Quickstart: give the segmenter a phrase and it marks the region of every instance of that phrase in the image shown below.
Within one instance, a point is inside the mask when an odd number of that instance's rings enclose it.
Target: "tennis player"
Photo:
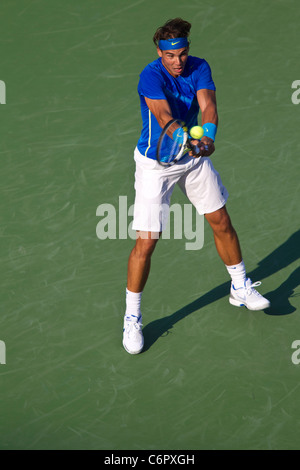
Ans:
[[[138,87],[143,125],[134,156],[136,164],[135,181],[136,196],[133,223],[133,229],[137,231],[136,243],[129,257],[126,296],[126,310],[124,318],[123,347],[131,354],[137,354],[142,351],[144,343],[142,329],[141,298],[150,270],[151,257],[167,220],[166,214],[162,213],[162,207],[169,207],[171,197],[175,184],[179,186],[198,212],[204,215],[212,229],[217,251],[225,265],[232,280],[229,301],[233,305],[246,307],[251,310],[262,310],[270,307],[270,302],[255,290],[260,282],[253,283],[247,276],[238,238],[226,208],[228,193],[212,163],[210,157],[215,150],[215,143],[218,121],[215,87],[209,64],[202,58],[189,56],[189,35],[192,24],[180,18],[175,18],[167,22],[155,32],[153,39],[159,57],[145,67],[140,76]],[[202,159],[189,154],[175,165],[168,167],[161,167],[156,160],[156,150],[159,137],[163,127],[173,118],[182,119],[189,128],[197,124],[200,110],[204,135],[200,142]]]

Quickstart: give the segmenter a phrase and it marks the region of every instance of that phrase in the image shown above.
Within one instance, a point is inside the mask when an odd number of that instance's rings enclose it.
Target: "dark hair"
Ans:
[[[169,20],[162,26],[157,29],[153,37],[153,42],[157,47],[160,39],[167,39],[183,37],[188,37],[190,32],[191,27],[191,23],[188,22],[179,17],[174,19]]]

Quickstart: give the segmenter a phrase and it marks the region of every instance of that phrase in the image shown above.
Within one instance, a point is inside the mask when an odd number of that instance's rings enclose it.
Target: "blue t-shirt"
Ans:
[[[197,125],[197,121],[199,110],[199,105],[197,99],[197,91],[201,89],[216,90],[215,85],[213,81],[209,64],[203,59],[191,56],[189,56],[182,74],[176,78],[171,75],[163,65],[160,58],[147,65],[140,75],[138,90],[140,100],[143,128],[137,146],[140,153],[150,158],[155,159],[158,140],[162,130],[155,117],[150,111],[146,103],[145,98],[154,99],[166,99],[170,106],[173,117],[184,121],[188,128]]]

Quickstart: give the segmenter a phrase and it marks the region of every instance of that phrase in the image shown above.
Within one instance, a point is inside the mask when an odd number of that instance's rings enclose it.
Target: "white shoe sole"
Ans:
[[[124,348],[128,353],[133,355],[141,353],[143,349],[144,345],[143,343],[142,347],[138,350],[134,351],[129,350],[126,346],[123,340],[123,346]]]
[[[254,311],[258,311],[263,310],[270,307],[270,303],[271,302],[267,301],[263,304],[257,307],[254,307],[248,306],[246,302],[243,303],[243,302],[230,296],[229,299],[230,304],[234,305],[235,306],[240,307],[244,306],[250,310]]]

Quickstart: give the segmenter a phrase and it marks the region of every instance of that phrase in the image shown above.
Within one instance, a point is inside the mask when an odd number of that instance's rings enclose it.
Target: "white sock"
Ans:
[[[141,315],[141,311],[140,307],[141,303],[142,292],[138,293],[136,293],[129,291],[126,287],[126,310],[125,315],[131,316],[132,315],[138,317]]]
[[[244,287],[244,283],[246,279],[246,272],[244,263],[242,260],[242,262],[236,265],[228,266],[226,265],[227,270],[230,276],[231,276],[232,282],[235,288],[237,289],[241,287]]]

